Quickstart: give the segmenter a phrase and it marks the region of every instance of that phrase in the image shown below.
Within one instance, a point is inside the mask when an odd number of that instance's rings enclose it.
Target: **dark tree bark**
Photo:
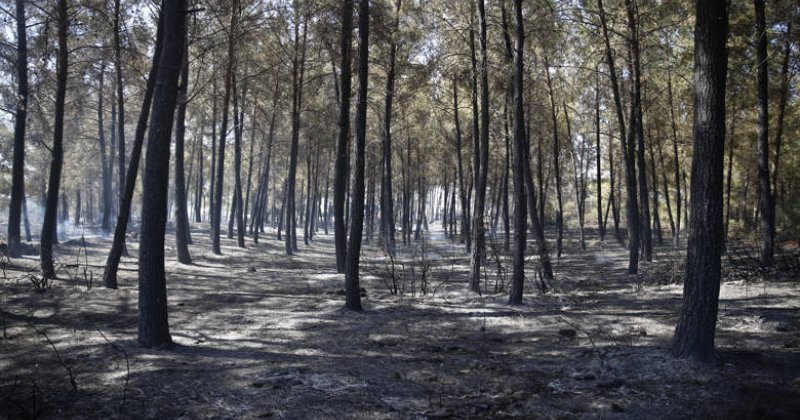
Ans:
[[[82,212],[81,211],[82,206],[81,197],[81,191],[80,189],[76,189],[76,203],[75,207],[74,226],[79,226],[81,223]]]
[[[720,258],[723,245],[723,166],[725,127],[725,95],[727,71],[728,2],[721,0],[697,0],[696,5],[694,85],[695,89],[694,110],[694,139],[691,187],[691,213],[683,294],[683,304],[671,348],[673,355],[682,358],[690,358],[704,362],[714,361],[714,339],[718,305],[721,263]]]
[[[478,7],[480,22],[480,33],[479,37],[481,57],[480,70],[480,96],[481,102],[480,125],[480,142],[473,142],[477,147],[475,151],[477,169],[474,173],[477,175],[475,183],[476,191],[473,216],[473,237],[474,245],[472,250],[470,288],[473,292],[480,293],[481,266],[486,257],[485,232],[485,211],[486,191],[488,175],[489,141],[489,102],[487,40],[486,16],[484,0],[478,0]]]
[[[9,255],[15,257],[20,256],[19,250],[20,236],[20,226],[22,210],[24,199],[24,173],[25,151],[25,135],[27,114],[28,92],[27,49],[25,6],[25,0],[16,0],[17,57],[17,100],[15,112],[14,140],[13,151],[11,198],[9,207],[8,228],[7,238]]]
[[[120,0],[115,0],[113,21],[114,31],[114,47],[115,61],[116,83],[117,115],[118,119],[117,124],[118,133],[119,173],[119,201],[121,207],[126,181],[125,176],[126,148],[124,128],[125,124],[125,115],[123,91],[122,61],[121,57],[120,20]]]
[[[528,146],[525,133],[524,111],[523,104],[523,64],[524,32],[521,0],[514,0],[516,31],[513,83],[514,156],[514,247],[511,289],[509,303],[517,305],[522,303],[525,273],[524,272],[526,241],[526,214],[525,181],[526,167],[525,160],[528,154],[525,150]],[[530,209],[531,214],[537,215],[536,209]],[[528,177],[531,172],[527,171]]]
[[[595,92],[595,118],[596,140],[595,154],[596,162],[596,205],[598,229],[598,233],[600,241],[603,242],[605,238],[605,225],[603,222],[602,195],[601,160],[602,156],[601,151],[601,128],[600,107],[601,103],[600,92],[599,69],[598,69]]]
[[[341,55],[340,75],[341,79],[339,100],[338,133],[336,148],[336,154],[333,203],[334,207],[334,228],[337,268],[338,273],[344,273],[346,269],[347,238],[344,215],[345,213],[347,181],[349,170],[348,148],[350,132],[350,110],[351,82],[351,54],[353,10],[353,0],[342,0],[341,7],[341,43],[340,47]]]
[[[205,131],[205,118],[201,123],[201,133],[200,137],[196,142],[196,146],[198,150],[198,168],[195,187],[194,208],[194,219],[196,223],[202,223],[203,192],[204,188],[204,166],[205,160],[204,155],[205,143],[204,145]]]
[[[214,232],[213,226],[215,225],[216,201],[216,157],[216,146],[217,108],[217,95],[218,91],[216,82],[217,78],[212,78],[212,121],[211,125],[212,133],[212,139],[211,150],[212,154],[211,159],[211,164],[209,177],[210,183],[209,208],[209,230],[213,242]]]
[[[395,37],[399,31],[400,12],[402,0],[395,0],[395,12],[394,33],[391,37],[389,48],[389,66],[387,75],[386,88],[384,122],[384,133],[382,147],[382,165],[383,169],[381,195],[381,234],[386,252],[391,256],[395,256],[395,226],[392,181],[392,139],[391,134],[392,110],[395,87],[397,44]]]
[[[278,85],[276,82],[276,88],[273,99],[273,109],[268,132],[267,145],[267,155],[260,183],[262,191],[261,194],[260,203],[257,207],[261,209],[266,209],[268,205],[268,197],[270,176],[271,162],[275,126],[277,113],[278,95]],[[262,224],[264,211],[260,211],[256,214],[255,227],[253,230],[253,238],[255,243],[258,243],[258,235]]]
[[[670,223],[670,228],[674,238],[674,236],[676,233],[676,227],[673,214],[667,178],[667,169],[661,142],[659,142],[658,146],[659,162],[661,169],[661,178],[663,187],[663,191],[669,223]],[[658,183],[654,178],[653,183]]]
[[[254,151],[256,128],[256,118],[255,116],[256,108],[255,104],[252,108],[251,121],[251,130],[249,143],[250,143],[248,163],[247,180],[246,187],[244,188],[245,194],[245,204],[243,212],[244,231],[247,231],[248,221],[252,222],[253,217],[248,219],[248,212],[250,211],[251,193],[254,162],[256,161]],[[261,143],[259,153],[259,160],[263,159],[263,143]],[[257,207],[255,204],[255,196],[254,198],[253,208]],[[261,166],[259,161],[259,170]]]
[[[243,129],[244,101],[247,90],[246,86],[243,88],[241,102],[238,95],[236,76],[234,73],[233,78],[234,110],[234,193],[236,206],[234,215],[237,228],[237,245],[241,248],[245,248],[244,236],[245,232],[245,228],[243,216],[245,211],[243,204],[241,172],[242,160],[241,146]],[[241,103],[242,108],[241,112],[237,111]]]
[[[765,16],[765,0],[754,0],[756,20],[756,28],[755,41],[757,52],[757,87],[758,109],[758,146],[759,210],[761,218],[761,264],[766,267],[772,266],[774,257],[775,215],[771,186],[769,162],[770,158],[769,147],[769,124],[768,107],[769,97],[767,49],[768,42],[767,38]]]
[[[27,242],[31,242],[32,240],[31,228],[29,218],[27,206],[27,198],[23,193],[22,205],[22,209],[26,240]]]
[[[455,76],[452,81],[453,91],[453,106],[455,130],[455,141],[457,164],[457,168],[459,188],[459,193],[461,205],[461,229],[460,242],[465,244],[465,241],[469,241],[470,223],[467,210],[469,204],[466,189],[464,183],[464,174],[462,156],[462,136],[459,117],[458,94],[458,87]]]
[[[295,1],[294,38],[294,45],[292,75],[292,90],[293,94],[292,105],[292,120],[289,169],[287,191],[285,250],[287,255],[291,255],[298,249],[296,234],[297,219],[296,202],[296,179],[298,160],[300,121],[300,112],[302,105],[307,33],[308,18],[303,16],[302,40],[300,33],[300,13],[297,9],[297,5]]]
[[[675,116],[671,76],[671,71],[668,74],[668,98],[670,113],[672,137],[673,155],[674,178],[676,193],[675,203],[676,207],[674,244],[677,248],[680,239],[681,223],[682,192],[679,162],[678,157],[678,140],[677,125]]]
[[[630,123],[634,128],[629,132],[634,133],[636,140],[636,160],[638,180],[639,203],[641,232],[641,239],[643,250],[643,256],[646,261],[652,261],[652,235],[649,204],[649,192],[647,184],[647,168],[645,160],[645,148],[643,122],[640,53],[638,19],[638,9],[633,0],[625,0],[626,9],[628,20],[628,25],[632,75],[632,117]],[[634,138],[630,137],[628,141],[632,143]]]
[[[510,158],[511,145],[510,142],[509,128],[508,101],[504,105],[504,129],[505,151],[505,162],[502,177],[503,177],[502,198],[503,228],[504,226],[504,243],[503,248],[505,252],[510,252],[510,226],[509,203],[509,176],[511,163]]]
[[[351,310],[358,311],[362,310],[360,297],[359,276],[359,262],[360,256],[364,215],[365,181],[364,177],[365,167],[366,132],[368,76],[369,41],[369,0],[359,0],[358,21],[359,35],[358,58],[358,98],[355,121],[356,141],[353,186],[352,220],[350,224],[349,239],[347,253],[347,268],[345,285],[346,295],[346,308]]]
[[[229,107],[231,99],[233,76],[236,63],[235,48],[238,30],[238,26],[239,4],[238,0],[234,0],[231,9],[231,17],[228,35],[228,43],[227,60],[224,84],[224,93],[222,107],[222,114],[217,157],[214,193],[213,202],[211,235],[212,237],[212,252],[217,255],[221,254],[220,231],[222,216],[222,191],[224,180],[224,166],[225,146],[228,127],[229,113]]]
[[[585,231],[585,205],[586,191],[585,182],[584,159],[583,150],[580,151],[580,155],[576,152],[572,138],[571,127],[571,122],[569,116],[569,111],[564,101],[563,105],[567,130],[567,138],[570,148],[573,172],[573,182],[575,191],[576,209],[578,214],[579,232],[579,242],[582,250],[586,250]]]
[[[469,38],[471,69],[471,100],[472,122],[472,142],[473,150],[471,186],[469,192],[470,198],[468,199],[467,216],[471,222],[471,230],[466,233],[467,237],[466,248],[467,252],[471,252],[476,228],[473,214],[476,208],[476,201],[472,200],[473,187],[476,189],[480,187],[481,167],[481,158],[480,129],[478,101],[479,90],[478,79],[479,72],[476,55],[475,36],[475,3],[470,1],[470,15]],[[470,288],[474,290],[475,286],[475,281],[471,272],[470,282]],[[473,271],[474,264],[471,263],[471,271]],[[469,203],[471,202],[473,206],[470,208]]]
[[[555,217],[556,227],[556,248],[557,258],[560,258],[562,253],[563,229],[563,202],[561,184],[560,151],[560,145],[558,133],[558,127],[555,100],[555,96],[551,78],[549,71],[549,60],[545,55],[545,72],[550,100],[553,131],[553,169],[555,177],[556,197],[557,204]]]
[[[147,129],[149,115],[163,48],[162,44],[163,38],[163,12],[159,17],[153,61],[148,76],[142,106],[137,124],[131,156],[131,160],[126,177],[126,184],[115,228],[113,243],[106,262],[103,278],[105,286],[113,289],[117,289],[117,269],[125,248],[125,239],[139,166],[144,139]]]
[[[188,215],[184,166],[184,149],[186,125],[186,112],[188,101],[188,85],[189,61],[188,44],[183,47],[183,54],[181,58],[181,66],[178,93],[175,127],[175,157],[174,192],[176,205],[175,224],[176,246],[178,261],[183,264],[191,264],[191,257],[187,246],[190,241],[190,232]]]
[[[110,218],[113,211],[112,194],[112,181],[110,171],[114,163],[109,164],[106,153],[105,129],[104,125],[103,88],[105,64],[101,64],[99,76],[98,101],[98,136],[100,149],[102,172],[102,189],[103,211],[101,226],[102,232],[107,233],[110,229]],[[113,155],[111,161],[113,162]]]
[[[628,234],[629,259],[628,272],[633,274],[638,272],[640,232],[639,209],[638,203],[635,161],[635,144],[632,139],[627,136],[623,110],[612,50],[610,44],[605,14],[602,0],[597,0],[598,8],[605,47],[606,62],[608,66],[616,112],[619,126],[619,133],[621,141],[625,166],[625,174],[627,195],[626,200],[626,206]]]
[[[781,197],[780,193],[781,189],[778,187],[782,140],[784,128],[785,111],[789,94],[790,79],[789,70],[789,64],[792,47],[793,25],[790,17],[787,27],[784,44],[784,52],[781,71],[781,88],[778,109],[778,114],[776,126],[775,147],[775,156],[774,160],[772,186],[774,189],[772,200],[772,212],[774,217],[776,204]]]
[[[151,124],[148,135],[146,166],[144,177],[145,194],[142,203],[142,222],[139,251],[139,313],[138,342],[145,347],[170,347],[172,343],[169,331],[167,308],[166,277],[164,266],[164,240],[167,215],[167,205],[169,168],[170,140],[178,94],[178,80],[182,65],[186,43],[186,0],[164,0],[162,7],[164,18],[164,31],[162,55],[158,69]]]
[[[45,209],[40,244],[40,259],[43,278],[55,278],[55,273],[53,257],[53,243],[56,238],[58,201],[63,163],[63,139],[65,104],[68,70],[68,42],[69,13],[67,0],[59,0],[57,10],[58,34],[58,47],[56,85],[55,110],[53,142],[51,149],[52,156],[49,175]]]
[[[659,244],[663,244],[663,234],[660,221],[659,204],[659,196],[657,179],[656,164],[652,141],[652,136],[648,146],[650,159],[650,163],[653,200],[653,223],[652,227]]]

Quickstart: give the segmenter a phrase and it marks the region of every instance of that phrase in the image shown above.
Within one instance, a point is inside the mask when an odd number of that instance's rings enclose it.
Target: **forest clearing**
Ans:
[[[711,367],[671,357],[667,351],[680,303],[680,260],[670,246],[658,247],[654,264],[637,275],[627,275],[625,249],[615,243],[591,243],[583,253],[574,242],[555,267],[559,281],[543,296],[530,281],[524,305],[509,307],[503,287],[478,296],[467,291],[469,259],[437,231],[425,242],[429,260],[422,261],[420,245],[398,257],[397,282],[405,287],[404,293],[391,294],[391,272],[381,251],[368,245],[364,251],[364,312],[356,313],[342,309],[342,281],[328,269],[333,263],[331,236],[322,235],[309,249],[288,258],[274,239],[240,250],[232,240],[223,242],[224,258],[201,250],[208,245],[207,235],[195,231],[197,254],[193,266],[170,263],[167,283],[173,350],[147,350],[136,344],[136,310],[135,263],[123,260],[118,290],[87,286],[82,270],[96,271],[108,242],[95,237],[63,245],[64,273],[48,291],[34,292],[24,270],[35,270],[35,259],[22,258],[7,268],[3,285],[4,353],[0,370],[3,417],[290,418],[579,418],[794,418],[800,407],[800,311],[796,274],[764,277],[728,267],[724,271],[717,338],[719,361]],[[167,258],[174,257],[174,244],[167,244]],[[421,278],[429,271],[425,294]]]

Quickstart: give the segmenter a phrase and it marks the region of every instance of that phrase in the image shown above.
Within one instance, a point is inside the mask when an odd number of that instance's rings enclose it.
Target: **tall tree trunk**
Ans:
[[[63,139],[65,104],[68,70],[68,47],[67,42],[69,22],[68,0],[59,0],[57,11],[58,33],[58,45],[55,108],[53,143],[51,149],[52,156],[49,175],[45,210],[40,243],[40,259],[43,278],[55,278],[53,251],[53,243],[56,238],[58,201],[63,163]]]
[[[479,0],[478,5],[480,20],[480,49],[481,53],[480,76],[480,96],[481,102],[480,125],[480,143],[474,142],[477,147],[475,155],[480,157],[475,161],[478,169],[474,172],[478,175],[475,182],[476,190],[475,205],[473,215],[473,223],[474,245],[472,250],[470,287],[473,292],[480,293],[480,286],[481,266],[486,257],[485,232],[486,223],[484,219],[487,181],[488,176],[489,140],[489,108],[488,65],[486,16],[484,0]]]
[[[784,52],[781,71],[781,87],[776,127],[775,146],[775,154],[772,178],[772,187],[774,188],[772,196],[772,213],[775,218],[775,209],[777,202],[781,199],[780,188],[778,187],[782,140],[784,128],[785,111],[789,94],[789,84],[790,80],[789,69],[789,64],[792,47],[792,39],[793,34],[792,29],[792,21],[790,17],[787,27],[784,44]]]
[[[723,167],[725,124],[725,96],[727,65],[728,2],[724,0],[696,0],[694,83],[695,87],[694,114],[694,142],[692,163],[691,202],[691,214],[685,271],[682,308],[673,339],[671,350],[676,357],[693,359],[704,362],[712,362],[714,358],[714,339],[717,316],[720,281],[721,251],[723,244]]]
[[[204,184],[204,152],[205,146],[204,142],[205,134],[205,119],[201,123],[201,133],[200,137],[196,142],[196,146],[198,150],[198,168],[195,187],[194,210],[194,219],[196,223],[202,223],[202,211]]]
[[[359,280],[359,263],[361,247],[364,212],[365,181],[364,177],[365,167],[366,129],[368,81],[369,0],[359,0],[358,22],[359,34],[358,59],[358,98],[355,121],[356,140],[354,173],[353,182],[353,199],[352,210],[353,216],[350,225],[347,259],[345,288],[346,292],[346,308],[356,311],[361,311],[361,306]]]
[[[514,0],[516,31],[516,36],[514,62],[513,85],[514,169],[514,247],[511,289],[509,303],[517,305],[522,303],[525,273],[524,269],[526,244],[526,214],[525,177],[530,178],[530,170],[526,171],[527,166],[525,160],[528,155],[525,149],[529,147],[526,140],[523,101],[523,64],[524,32],[521,0]],[[537,210],[533,208],[529,212],[537,218]]]
[[[9,206],[8,229],[7,239],[9,255],[15,257],[20,256],[19,250],[20,236],[20,225],[24,196],[25,135],[27,114],[28,93],[27,48],[25,7],[25,0],[16,0],[17,57],[17,98],[15,116],[12,175],[11,198]]]
[[[248,213],[250,209],[250,205],[252,182],[252,173],[255,160],[254,151],[256,127],[256,118],[255,116],[256,108],[255,104],[252,108],[251,121],[251,132],[249,142],[250,143],[248,164],[247,181],[245,189],[245,205],[243,211],[244,232],[246,231],[248,223]],[[263,143],[260,144],[259,159],[263,159]],[[257,207],[254,203],[253,208]],[[250,218],[251,224],[253,218]],[[261,166],[259,163],[259,169]],[[254,196],[254,201],[256,201]]]
[[[142,222],[139,251],[139,311],[138,342],[145,347],[170,347],[172,343],[168,326],[166,281],[164,263],[164,241],[167,213],[166,209],[168,190],[170,140],[178,93],[178,80],[182,65],[186,43],[186,0],[165,0],[162,7],[164,18],[163,56],[158,70],[151,125],[149,129],[145,172],[144,176],[145,194],[142,203]]]
[[[233,79],[233,75],[236,64],[235,48],[238,30],[239,0],[233,0],[231,11],[231,17],[228,35],[228,43],[227,60],[224,83],[224,93],[222,107],[222,117],[219,135],[219,142],[218,146],[214,193],[213,202],[211,235],[212,237],[212,252],[217,255],[221,254],[220,234],[220,230],[222,218],[222,191],[224,180],[225,145],[228,127],[229,111],[229,107],[231,99]]]
[[[605,238],[605,225],[603,222],[602,195],[601,158],[602,158],[601,149],[601,130],[600,107],[601,103],[600,92],[599,68],[596,79],[595,98],[595,117],[596,139],[595,157],[596,159],[596,203],[598,230],[599,239],[602,243]]]
[[[658,149],[659,158],[659,162],[661,169],[661,177],[666,208],[671,231],[674,237],[676,230],[675,220],[674,220],[668,184],[667,177],[667,168],[665,162],[664,155],[661,142],[659,142]],[[654,178],[653,183],[658,183]]]
[[[216,205],[216,193],[215,189],[216,185],[216,151],[217,147],[216,143],[217,133],[216,135],[217,119],[217,95],[218,91],[216,82],[217,78],[212,78],[212,122],[211,126],[212,132],[212,137],[211,152],[212,152],[209,178],[210,182],[209,207],[208,214],[209,224],[209,230],[213,241],[214,232]]]
[[[336,251],[337,272],[345,273],[346,267],[347,239],[345,213],[348,177],[349,177],[349,154],[348,150],[350,131],[350,101],[352,80],[351,53],[353,14],[353,0],[342,0],[341,9],[341,23],[342,21],[340,52],[341,52],[340,73],[341,80],[340,85],[338,125],[338,137],[337,135],[333,201],[334,211],[334,239]]]
[[[563,229],[563,204],[561,184],[560,151],[560,145],[558,133],[558,127],[554,91],[549,70],[550,65],[547,56],[545,56],[545,73],[547,82],[551,108],[551,112],[553,131],[553,168],[555,177],[556,197],[557,206],[555,218],[556,226],[556,246],[557,258],[560,258],[562,253]]]
[[[163,11],[158,19],[155,48],[151,68],[148,76],[141,109],[137,124],[131,156],[131,160],[126,177],[126,184],[115,228],[113,243],[106,262],[103,278],[105,286],[113,289],[117,289],[117,269],[125,248],[125,239],[139,166],[144,139],[148,124],[148,119],[163,47]]]
[[[120,4],[121,0],[115,0],[113,21],[114,31],[114,47],[115,61],[116,83],[117,115],[118,119],[117,126],[118,131],[117,135],[118,139],[119,167],[119,201],[121,206],[126,181],[125,176],[126,148],[124,127],[125,129],[125,115],[123,89],[122,63],[121,54],[122,49],[120,35],[121,31],[120,22]]]
[[[504,243],[503,248],[505,252],[510,252],[510,235],[509,198],[509,177],[511,161],[510,162],[511,146],[510,141],[509,128],[508,101],[504,105],[505,117],[504,115],[505,164],[502,176],[503,176],[502,206],[504,234]]]
[[[653,230],[655,230],[655,234],[659,244],[663,244],[663,234],[660,221],[659,206],[659,195],[658,188],[656,167],[652,141],[652,136],[648,145],[649,147],[650,164],[653,199]]]
[[[758,160],[759,192],[759,207],[761,218],[761,264],[766,267],[772,267],[774,258],[775,214],[771,186],[769,162],[770,158],[769,147],[769,124],[768,107],[769,97],[767,49],[768,44],[765,17],[765,0],[754,0],[756,20],[756,30],[755,41],[757,52],[757,87],[758,111]]]
[[[458,85],[454,76],[452,81],[453,91],[453,106],[455,130],[455,141],[457,164],[457,169],[459,188],[459,193],[461,205],[461,229],[460,242],[465,244],[465,241],[469,241],[468,237],[470,230],[470,223],[467,211],[468,205],[467,193],[464,183],[464,176],[462,152],[462,138],[458,108]]]
[[[292,106],[292,120],[289,168],[287,190],[286,226],[285,251],[287,255],[292,255],[297,248],[296,229],[297,220],[296,201],[296,177],[298,161],[298,156],[300,121],[300,110],[302,106],[303,83],[307,34],[307,27],[308,19],[303,17],[302,41],[300,37],[300,19],[297,2],[295,2],[294,37],[294,45],[292,79],[292,89],[293,93]]]
[[[632,138],[627,138],[626,129],[618,82],[608,32],[602,0],[597,0],[598,8],[605,47],[606,62],[608,66],[618,123],[624,159],[627,196],[626,205],[628,236],[629,258],[628,272],[632,274],[637,273],[638,269],[640,233],[639,208],[638,204],[635,162],[635,145]]]
[[[582,250],[586,250],[585,231],[584,229],[585,221],[584,215],[585,201],[584,175],[583,158],[577,155],[572,138],[571,127],[571,122],[569,116],[569,111],[564,100],[563,105],[567,130],[567,141],[569,142],[573,173],[573,181],[575,192],[575,196],[576,210],[578,215],[579,233],[579,242]]]
[[[676,207],[674,244],[677,248],[680,239],[681,221],[682,192],[680,170],[678,155],[678,140],[677,125],[675,116],[671,77],[671,72],[668,72],[668,97],[670,113],[672,135],[673,157],[674,177],[676,193],[676,199],[675,197]]]
[[[467,239],[466,248],[467,252],[471,252],[476,228],[474,217],[471,213],[475,210],[475,202],[471,198],[474,188],[479,188],[480,184],[480,167],[481,163],[478,100],[478,75],[479,71],[477,65],[475,38],[475,11],[474,2],[470,2],[470,16],[469,39],[471,66],[471,94],[472,128],[472,139],[473,153],[471,185],[469,191],[470,199],[467,201],[472,203],[474,207],[467,206],[467,214],[471,221],[471,229],[467,234]],[[470,287],[474,288],[474,276],[470,277]]]
[[[100,149],[102,172],[102,191],[103,213],[101,225],[102,232],[107,233],[110,229],[110,218],[113,211],[112,196],[112,182],[110,174],[110,169],[114,166],[109,164],[106,153],[105,129],[104,124],[103,87],[105,67],[102,63],[99,75],[98,102],[98,137]],[[113,155],[111,160],[113,161]]]
[[[649,203],[649,191],[647,185],[647,168],[645,160],[645,150],[642,107],[640,51],[638,21],[638,10],[633,0],[625,0],[628,22],[630,48],[632,75],[632,117],[630,123],[634,128],[630,131],[636,137],[636,160],[638,180],[639,203],[641,232],[641,238],[643,249],[643,256],[646,261],[652,261],[652,236]],[[633,137],[627,139],[632,143]]]
[[[188,101],[188,88],[189,66],[188,43],[182,49],[181,66],[178,90],[177,108],[175,126],[175,152],[174,197],[176,204],[175,224],[176,246],[178,261],[183,264],[191,264],[191,257],[187,246],[190,241],[190,232],[188,215],[184,166],[184,149],[186,125],[186,112]]]
[[[237,229],[237,244],[239,248],[245,248],[244,235],[245,233],[243,216],[245,211],[243,203],[241,173],[242,159],[241,146],[243,130],[244,103],[247,90],[246,83],[242,91],[241,100],[237,97],[238,93],[235,73],[233,77],[234,111],[234,192],[236,205],[235,210],[235,218]],[[238,111],[240,104],[242,108],[241,112]]]
[[[381,234],[386,252],[391,256],[395,256],[395,226],[392,183],[392,141],[391,132],[392,110],[395,87],[397,43],[394,37],[398,35],[402,0],[395,0],[395,15],[394,30],[389,47],[389,66],[387,75],[386,88],[384,122],[384,133],[382,147],[382,165],[383,169],[381,195]]]

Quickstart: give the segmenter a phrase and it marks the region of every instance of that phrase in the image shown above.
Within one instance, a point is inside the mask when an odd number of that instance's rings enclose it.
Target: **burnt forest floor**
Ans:
[[[555,261],[556,278],[542,295],[534,257],[529,258],[524,306],[507,305],[510,257],[501,252],[502,240],[490,240],[482,296],[467,292],[469,256],[436,230],[409,248],[398,244],[398,258],[390,260],[373,245],[366,244],[361,263],[364,312],[343,310],[343,276],[336,274],[332,235],[318,235],[308,247],[301,242],[298,254],[287,257],[272,231],[242,250],[223,235],[223,256],[212,255],[207,231],[193,230],[192,265],[176,264],[173,235],[168,233],[167,252],[169,316],[174,348],[167,350],[144,349],[137,344],[136,238],[127,241],[132,258],[123,258],[118,291],[102,288],[102,270],[111,240],[95,236],[63,242],[58,248],[59,278],[44,291],[35,289],[37,256],[5,260],[0,300],[2,336],[0,340],[0,418],[522,418],[794,418],[800,411],[800,299],[797,273],[752,271],[725,262],[717,336],[718,362],[710,367],[671,358],[667,351],[681,301],[680,272],[684,258],[667,244],[656,247],[654,262],[643,264],[639,275],[626,274],[627,252],[612,238],[601,244],[590,231],[585,252],[572,240],[566,241],[563,257]]]

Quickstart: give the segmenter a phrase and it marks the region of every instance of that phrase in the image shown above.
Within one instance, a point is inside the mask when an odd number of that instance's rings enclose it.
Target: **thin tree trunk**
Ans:
[[[789,94],[789,84],[790,80],[789,69],[789,64],[792,46],[792,21],[790,17],[787,28],[784,45],[784,52],[781,73],[781,87],[776,128],[775,145],[775,154],[772,178],[773,195],[772,200],[772,210],[773,218],[775,215],[775,208],[777,203],[781,198],[780,190],[778,187],[782,140],[784,128],[785,111]]]
[[[563,231],[563,204],[561,184],[560,151],[560,144],[558,134],[558,129],[555,100],[551,77],[549,71],[549,60],[545,55],[545,71],[550,101],[553,130],[553,165],[555,178],[556,196],[557,205],[555,218],[556,228],[556,248],[557,258],[561,258],[562,251]]]
[[[461,204],[461,230],[460,243],[470,242],[469,236],[470,228],[470,223],[467,211],[468,206],[468,202],[466,190],[464,183],[464,176],[462,152],[462,138],[458,108],[458,87],[455,76],[452,81],[453,91],[453,104],[455,131],[455,140],[457,164],[457,169],[459,188],[459,193]],[[469,249],[469,244],[466,248]]]
[[[601,164],[602,160],[601,147],[601,130],[600,107],[601,103],[600,92],[599,68],[596,79],[595,100],[595,117],[596,139],[595,158],[596,156],[596,203],[598,230],[599,239],[602,243],[605,238],[605,225],[603,222],[602,199],[602,191]]]
[[[678,140],[677,125],[675,115],[674,106],[671,77],[671,72],[668,72],[668,97],[670,112],[672,135],[673,156],[674,176],[676,195],[675,201],[676,205],[675,229],[674,240],[675,247],[679,245],[681,226],[681,219],[682,193],[679,161],[678,156]]]
[[[585,233],[584,227],[585,223],[584,211],[585,191],[583,187],[583,179],[584,175],[583,168],[583,160],[577,156],[572,138],[571,127],[571,122],[569,116],[569,111],[564,101],[563,106],[565,114],[565,119],[567,127],[567,141],[569,142],[572,161],[573,173],[573,181],[575,192],[576,208],[578,216],[579,232],[579,242],[582,250],[586,250]]]
[[[484,0],[478,0],[478,6],[480,21],[480,36],[479,34],[481,56],[480,73],[480,96],[481,102],[480,125],[480,143],[474,142],[476,149],[475,154],[477,158],[475,162],[478,169],[475,172],[477,176],[475,181],[476,193],[473,216],[474,245],[472,251],[470,288],[473,292],[480,293],[480,284],[481,266],[486,258],[485,231],[485,205],[488,174],[489,142],[489,106],[488,65],[486,16]]]
[[[392,110],[395,87],[397,44],[392,36],[389,47],[389,66],[387,75],[384,120],[384,133],[382,147],[382,166],[383,170],[382,177],[381,200],[381,234],[386,252],[391,256],[395,256],[395,226],[392,183],[392,139],[391,134]],[[398,34],[400,18],[401,0],[395,0],[395,11],[394,34]]]
[[[125,138],[125,115],[123,89],[122,62],[121,54],[122,50],[120,35],[121,31],[120,22],[120,4],[121,0],[115,0],[113,21],[114,31],[114,50],[115,58],[117,113],[118,120],[117,125],[118,133],[117,133],[119,160],[119,201],[121,206],[126,179],[125,178],[126,147]]]
[[[244,240],[245,230],[244,219],[243,215],[245,210],[243,205],[241,171],[242,161],[241,145],[243,130],[244,104],[247,91],[246,83],[242,90],[241,101],[238,97],[238,93],[235,72],[233,78],[234,110],[234,192],[236,205],[235,218],[237,229],[237,244],[239,248],[244,248],[245,244]],[[238,111],[240,104],[242,108],[241,112]]]
[[[345,288],[346,292],[346,308],[356,311],[362,310],[360,295],[359,278],[359,263],[361,247],[364,209],[365,179],[364,181],[365,162],[368,76],[369,0],[359,0],[358,24],[359,30],[358,63],[358,98],[355,122],[356,140],[354,173],[353,182],[353,203],[352,208],[353,216],[350,228],[348,245]]]
[[[472,169],[473,175],[470,181],[472,185],[469,194],[472,195],[474,188],[480,188],[481,147],[478,102],[478,73],[475,42],[475,11],[474,2],[470,2],[470,16],[469,39],[471,66],[471,85],[472,135],[473,156]],[[468,215],[471,221],[471,229],[468,233],[466,247],[467,253],[472,251],[473,241],[476,235],[475,215],[470,213],[468,209]],[[476,286],[475,287],[474,262],[471,266],[470,288],[474,290]],[[473,207],[468,207],[474,214],[476,202],[470,198],[468,201],[472,203]]]
[[[65,104],[68,70],[68,47],[67,43],[69,22],[68,0],[59,0],[57,9],[58,31],[58,46],[55,109],[53,143],[51,149],[52,157],[50,167],[45,211],[40,242],[40,259],[43,278],[55,278],[55,273],[53,253],[53,243],[56,239],[58,201],[63,163],[63,139]]]
[[[187,246],[190,241],[190,233],[187,204],[184,165],[184,149],[186,125],[186,110],[188,102],[188,88],[189,66],[188,43],[182,49],[181,66],[179,79],[177,105],[175,120],[175,150],[174,197],[176,204],[175,225],[176,247],[178,261],[183,264],[191,264],[191,257]]]
[[[652,261],[652,236],[647,181],[647,168],[645,160],[645,151],[641,89],[641,75],[638,21],[638,9],[632,0],[625,0],[628,22],[632,74],[633,78],[632,85],[632,117],[630,123],[633,128],[630,132],[634,134],[636,141],[636,160],[638,180],[639,203],[639,209],[641,213],[640,222],[641,229],[640,236],[643,248],[643,256],[646,261]],[[627,140],[633,144],[633,135]]]
[[[102,172],[102,188],[103,212],[101,228],[105,234],[110,230],[110,218],[113,211],[112,196],[112,181],[109,170],[113,168],[113,163],[109,164],[106,153],[105,129],[103,119],[104,119],[103,98],[104,64],[101,64],[99,78],[98,101],[98,136],[100,149]]]
[[[235,48],[238,30],[239,0],[234,0],[232,4],[230,25],[228,35],[228,43],[227,60],[224,84],[224,93],[222,107],[222,117],[219,135],[219,141],[217,158],[214,194],[213,203],[211,235],[212,235],[212,252],[217,255],[221,255],[220,230],[222,218],[222,191],[224,180],[224,162],[226,137],[228,128],[229,108],[232,93],[233,75],[236,64]]]
[[[131,208],[144,138],[147,128],[150,109],[162,52],[162,43],[164,35],[163,20],[163,14],[159,14],[156,41],[151,69],[148,75],[142,106],[137,124],[131,156],[131,162],[126,175],[126,185],[115,228],[113,243],[106,262],[103,278],[105,286],[113,289],[117,289],[117,272],[125,247],[125,239]]]
[[[638,272],[639,248],[640,237],[639,232],[640,228],[635,165],[635,145],[632,138],[627,138],[626,129],[618,82],[608,32],[602,0],[597,0],[598,8],[604,40],[606,61],[608,65],[619,129],[625,166],[625,173],[627,192],[626,207],[628,230],[629,263],[627,272],[634,274]]]
[[[76,202],[75,211],[74,222],[74,226],[80,226],[81,224],[81,205],[82,207],[81,198],[81,191],[80,189],[76,189]]]
[[[302,106],[303,82],[305,63],[305,55],[308,18],[303,17],[303,25],[302,42],[300,38],[300,15],[295,1],[294,36],[294,45],[292,77],[292,91],[293,95],[292,106],[292,120],[289,168],[287,190],[287,195],[285,251],[287,255],[292,255],[297,249],[296,228],[297,220],[296,201],[295,197],[296,191],[296,176],[298,161],[298,156],[300,121],[300,110]]]
[[[734,104],[732,115],[730,136],[728,146],[727,182],[726,183],[726,213],[724,227],[724,235],[726,243],[728,242],[729,227],[731,216],[731,203],[732,181],[733,158],[735,145],[735,134],[737,110]]]

